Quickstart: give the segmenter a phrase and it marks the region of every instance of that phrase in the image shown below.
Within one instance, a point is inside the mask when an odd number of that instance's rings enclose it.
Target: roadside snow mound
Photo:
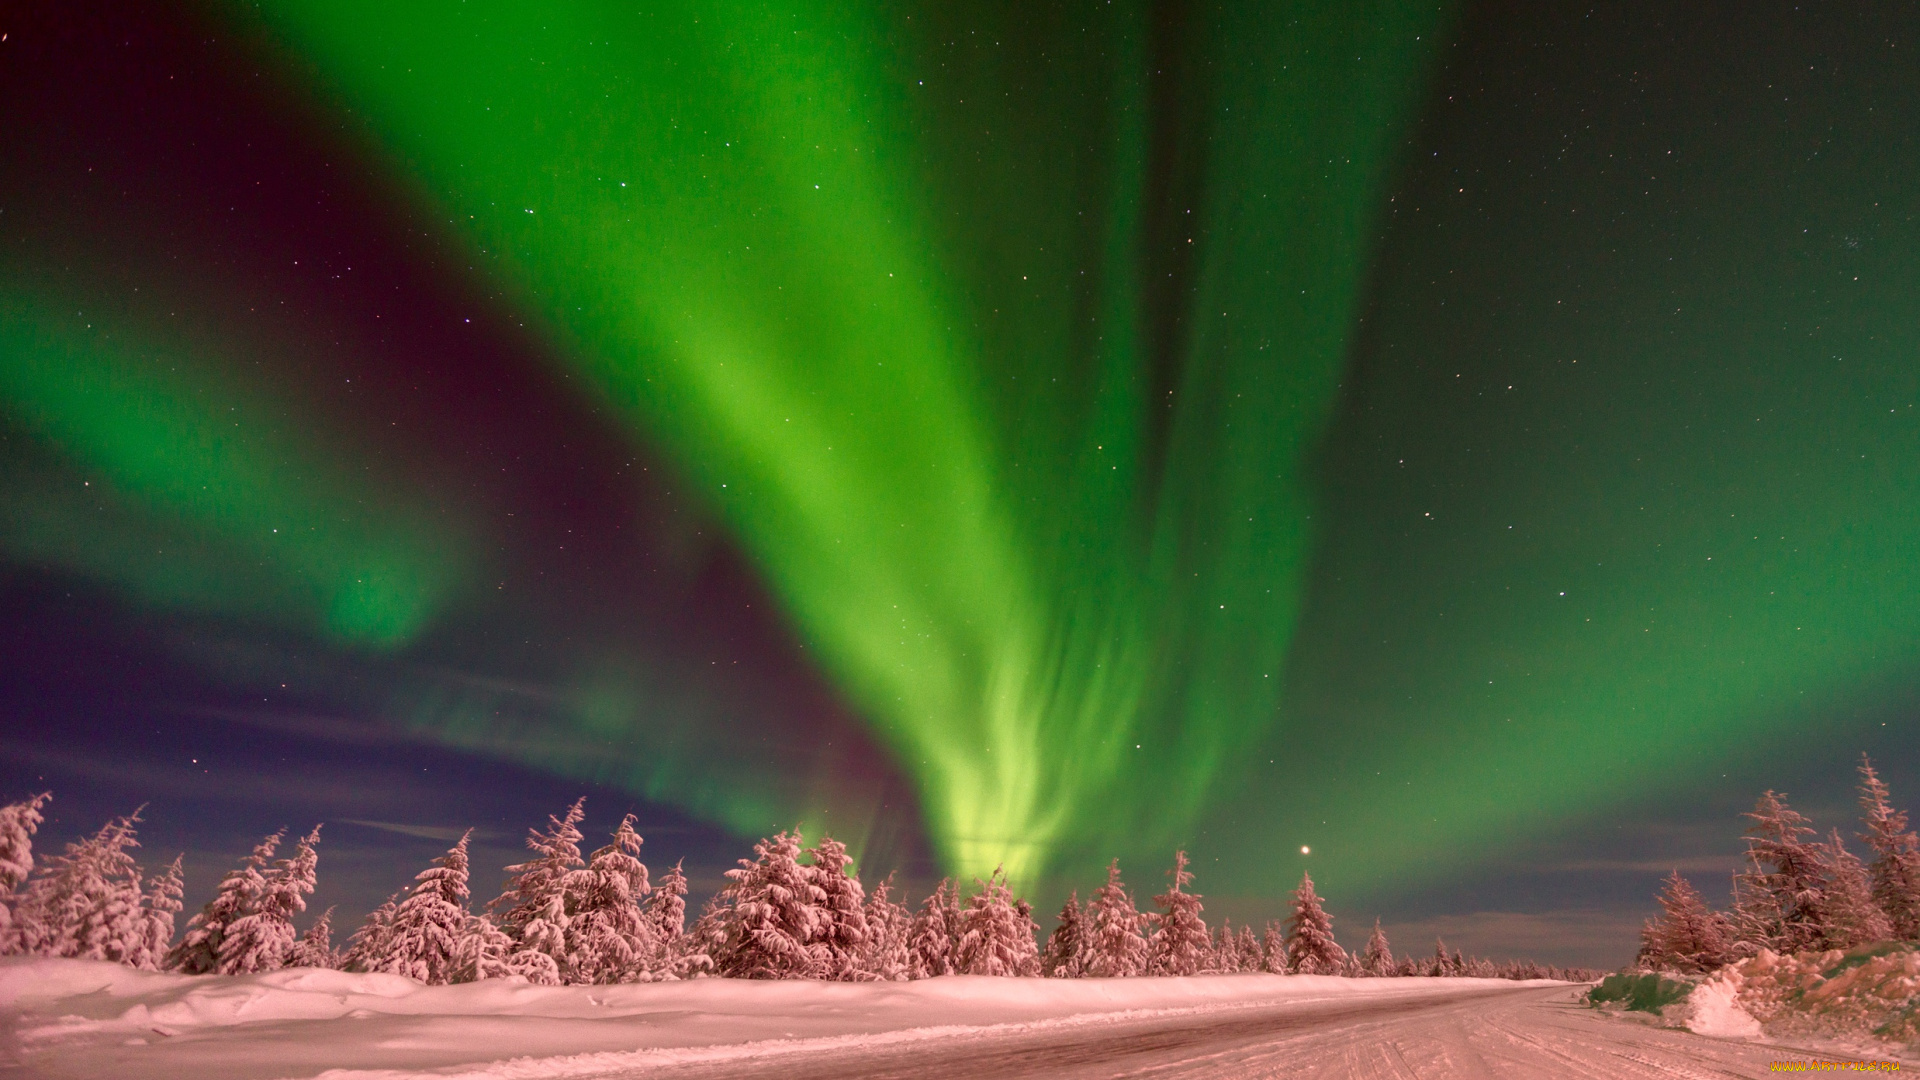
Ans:
[[[1722,970],[1696,986],[1678,1008],[1681,1020],[1688,1029],[1698,1034],[1724,1038],[1754,1038],[1762,1034],[1761,1024],[1737,1000],[1743,983],[1741,974],[1732,968]]]
[[[1873,1036],[1906,1044],[1920,1041],[1920,954],[1911,943],[1878,943],[1846,951],[1807,952],[1783,956],[1768,950],[1723,970],[1710,981],[1733,987],[1736,1005],[1765,1026],[1770,1034],[1851,1037]]]

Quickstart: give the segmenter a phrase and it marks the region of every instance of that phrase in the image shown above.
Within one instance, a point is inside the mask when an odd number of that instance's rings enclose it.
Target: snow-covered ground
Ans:
[[[431,988],[400,977],[300,969],[243,977],[154,975],[103,962],[0,960],[0,1002],[9,1064],[30,1076],[250,1080],[323,1076],[330,1080],[384,1080],[421,1075],[484,1078],[618,1076],[663,1068],[734,1065],[786,1056],[950,1045],[952,1041],[1081,1034],[1106,1024],[1116,1030],[1187,1016],[1223,1017],[1284,1004],[1449,1000],[1529,985],[1500,980],[1237,975],[1184,978],[1056,980],[960,977],[882,984],[711,980],[643,985],[545,988],[501,981]]]

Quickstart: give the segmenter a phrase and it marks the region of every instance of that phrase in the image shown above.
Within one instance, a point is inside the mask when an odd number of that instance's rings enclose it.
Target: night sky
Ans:
[[[1870,752],[1905,807],[1920,807],[1920,305],[1920,12],[1909,5],[1268,3],[626,5],[268,0],[257,4],[76,3],[0,14],[0,799],[54,789],[45,847],[145,802],[144,858],[187,851],[190,908],[261,833],[326,821],[317,901],[349,926],[472,824],[478,868],[511,862],[522,831],[586,793],[589,839],[635,811],[654,866],[685,860],[699,894],[756,838],[796,823],[846,839],[868,876],[984,875],[1000,863],[1047,910],[1116,855],[1143,896],[1186,846],[1211,915],[1264,920],[1307,869],[1349,939],[1382,915],[1396,945],[1608,965],[1628,960],[1659,877],[1677,866],[1718,897],[1739,853],[1737,813],[1772,786],[1823,827],[1849,824],[1853,762]]]

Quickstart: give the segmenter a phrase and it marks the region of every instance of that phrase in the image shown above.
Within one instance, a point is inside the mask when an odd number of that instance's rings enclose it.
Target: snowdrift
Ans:
[[[1881,1045],[1887,1053],[1895,1049],[1920,1050],[1920,947],[1910,943],[1886,942],[1856,948],[1782,955],[1766,949],[1749,959],[1720,968],[1706,977],[1652,974],[1610,976],[1586,996],[1592,1005],[1645,1012],[1703,1035],[1731,1038],[1775,1038],[1840,1042],[1853,1046]]]
[[[907,1040],[977,1037],[1032,1031],[1038,1026],[1109,1023],[1181,1012],[1360,997],[1447,996],[1522,985],[1509,980],[1248,975],[1064,980],[955,976],[901,983],[704,980],[636,985],[541,987],[510,979],[432,988],[402,977],[299,968],[243,977],[158,975],[103,962],[12,958],[0,962],[0,1005],[22,1065],[43,1076],[242,1080],[323,1076],[330,1080],[385,1080],[420,1075],[482,1078],[587,1077],[651,1066]]]
[[[1920,953],[1913,944],[1895,942],[1864,946],[1856,949],[1779,955],[1768,950],[1716,973],[1705,985],[1724,984],[1732,988],[1735,1002],[1773,1034],[1851,1038],[1872,1037],[1910,1047],[1920,1043],[1920,1022],[1915,1019],[1920,1006]]]

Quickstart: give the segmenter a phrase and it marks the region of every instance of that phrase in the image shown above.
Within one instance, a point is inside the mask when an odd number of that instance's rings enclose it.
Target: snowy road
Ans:
[[[1713,1039],[1607,1017],[1574,1003],[1579,987],[1532,987],[1422,999],[1298,1002],[1219,1015],[1200,1014],[1078,1030],[1031,1033],[997,1039],[972,1038],[875,1049],[771,1056],[601,1074],[609,1080],[705,1080],[779,1077],[783,1080],[959,1080],[1023,1077],[1076,1078],[1322,1078],[1348,1080],[1454,1078],[1517,1080],[1756,1077],[1769,1073],[1768,1062],[1818,1056],[1785,1046]]]
[[[1605,1015],[1575,1003],[1583,986],[1470,979],[1363,979],[1245,974],[1166,978],[1049,980],[951,976],[896,984],[706,979],[680,983],[544,987],[499,980],[433,988],[397,976],[296,969],[240,977],[159,975],[95,961],[0,959],[0,1080],[756,1080],[1075,1078],[1497,1078],[1503,1080],[1561,1078],[1758,1077],[1775,1061],[1835,1057],[1762,1041],[1721,1040]]]

